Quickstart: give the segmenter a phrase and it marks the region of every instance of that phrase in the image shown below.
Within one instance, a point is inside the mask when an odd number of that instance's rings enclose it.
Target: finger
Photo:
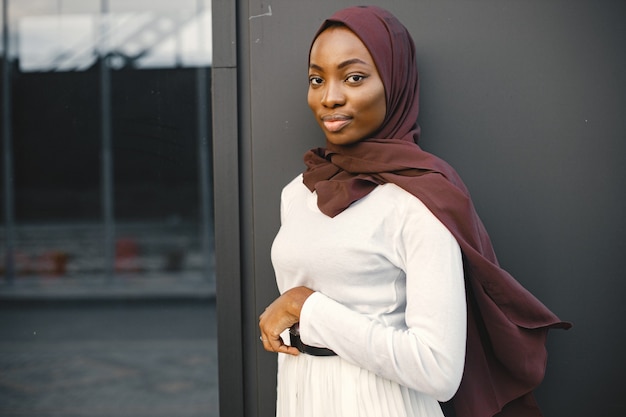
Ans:
[[[270,339],[269,343],[273,352],[289,354],[295,356],[299,355],[300,351],[296,348],[285,344],[282,338],[279,336],[278,338]]]
[[[265,332],[262,325],[261,321],[263,317],[263,313],[259,318],[259,330],[260,336],[259,338],[265,350],[270,351],[271,351],[269,343],[269,336]]]
[[[300,351],[296,348],[291,346],[285,345],[283,345],[279,348],[278,353],[282,353],[287,354],[294,356],[298,356],[300,353]]]
[[[260,340],[262,344],[264,349],[267,351],[273,351],[269,342],[269,340],[267,336],[262,333],[260,337]]]
[[[269,336],[267,341],[268,347],[269,345],[269,350],[273,352],[279,352],[280,347],[284,344],[281,337],[280,336],[276,337],[273,337]]]

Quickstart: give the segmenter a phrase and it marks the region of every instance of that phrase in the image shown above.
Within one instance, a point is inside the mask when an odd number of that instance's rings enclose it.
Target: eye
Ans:
[[[323,79],[317,76],[310,76],[309,79],[309,84],[312,86],[318,86],[322,84],[323,83]]]
[[[346,79],[346,83],[351,84],[357,84],[361,82],[366,78],[368,78],[364,75],[360,74],[350,74]]]

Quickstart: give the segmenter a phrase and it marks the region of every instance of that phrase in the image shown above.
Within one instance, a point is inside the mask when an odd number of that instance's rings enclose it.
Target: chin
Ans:
[[[361,141],[360,137],[357,139],[350,137],[346,137],[336,133],[327,133],[326,136],[327,142],[337,146],[347,146],[355,144]]]

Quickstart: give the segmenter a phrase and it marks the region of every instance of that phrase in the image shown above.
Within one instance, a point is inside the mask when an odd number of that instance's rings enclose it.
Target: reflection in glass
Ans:
[[[181,416],[217,416],[213,246],[210,77],[211,53],[211,0],[2,0],[1,84],[2,112],[0,182],[0,416],[12,412],[40,416],[85,413],[89,415],[132,416],[155,415],[155,409]],[[122,399],[113,389],[117,386],[129,391]],[[75,404],[63,403],[65,398],[74,398]],[[187,404],[183,412],[176,404]]]
[[[81,13],[66,14],[61,11],[23,16],[18,20],[17,35],[21,71],[78,71],[87,69],[96,63],[99,47],[105,39],[107,47],[104,52],[110,56],[110,67],[117,69],[127,66],[135,68],[157,68],[209,66],[211,58],[211,43],[206,41],[206,28],[210,28],[211,13],[208,4],[189,2],[173,2],[177,7],[158,8],[159,2],[142,9],[127,7],[135,2],[126,2],[118,6],[115,2],[109,2],[109,12],[100,13],[98,5],[91,11],[86,11],[83,6]]]
[[[16,276],[49,274],[76,277],[86,274],[92,279],[98,275],[177,272],[211,281],[211,207],[209,138],[210,108],[207,91],[211,53],[210,31],[211,11],[209,1],[72,1],[40,2],[42,1],[8,1],[7,38],[10,75],[11,143],[14,149],[11,160],[14,218],[13,258]]]

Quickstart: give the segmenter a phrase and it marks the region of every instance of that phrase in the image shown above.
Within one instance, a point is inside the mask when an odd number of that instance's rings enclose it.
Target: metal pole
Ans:
[[[214,267],[212,261],[214,250],[213,244],[214,240],[213,231],[213,195],[211,187],[212,170],[210,154],[211,145],[209,138],[209,132],[207,120],[210,120],[208,101],[209,98],[207,76],[208,69],[200,66],[196,70],[197,123],[198,141],[199,169],[199,180],[201,203],[201,220],[202,224],[201,231],[202,252],[204,256],[205,276],[208,280],[212,276]],[[207,41],[205,29],[202,25],[201,16],[204,11],[203,0],[198,0],[197,5],[197,9],[198,29],[200,45]]]
[[[110,70],[108,64],[109,47],[108,43],[109,29],[109,7],[108,0],[101,0],[101,8],[100,43],[99,48],[100,70],[101,125],[101,132],[102,136],[101,151],[102,162],[101,169],[101,180],[102,206],[104,237],[104,264],[105,278],[110,281],[114,276],[115,252],[115,227],[114,220],[113,163],[111,126],[111,89]]]
[[[213,267],[211,260],[213,256],[213,227],[211,177],[212,168],[210,162],[210,141],[208,135],[207,119],[209,118],[207,101],[208,97],[206,89],[208,88],[206,68],[199,68],[196,69],[197,78],[197,97],[198,141],[200,188],[201,205],[202,239],[202,251],[205,261],[205,273],[208,278],[212,275]]]
[[[3,0],[2,5],[2,32],[3,54],[2,85],[2,134],[4,161],[4,183],[5,239],[6,248],[5,271],[7,282],[12,283],[15,276],[15,261],[14,257],[15,235],[14,198],[13,167],[12,130],[11,87],[11,79],[10,74],[12,62],[9,51],[9,35],[8,0]]]

